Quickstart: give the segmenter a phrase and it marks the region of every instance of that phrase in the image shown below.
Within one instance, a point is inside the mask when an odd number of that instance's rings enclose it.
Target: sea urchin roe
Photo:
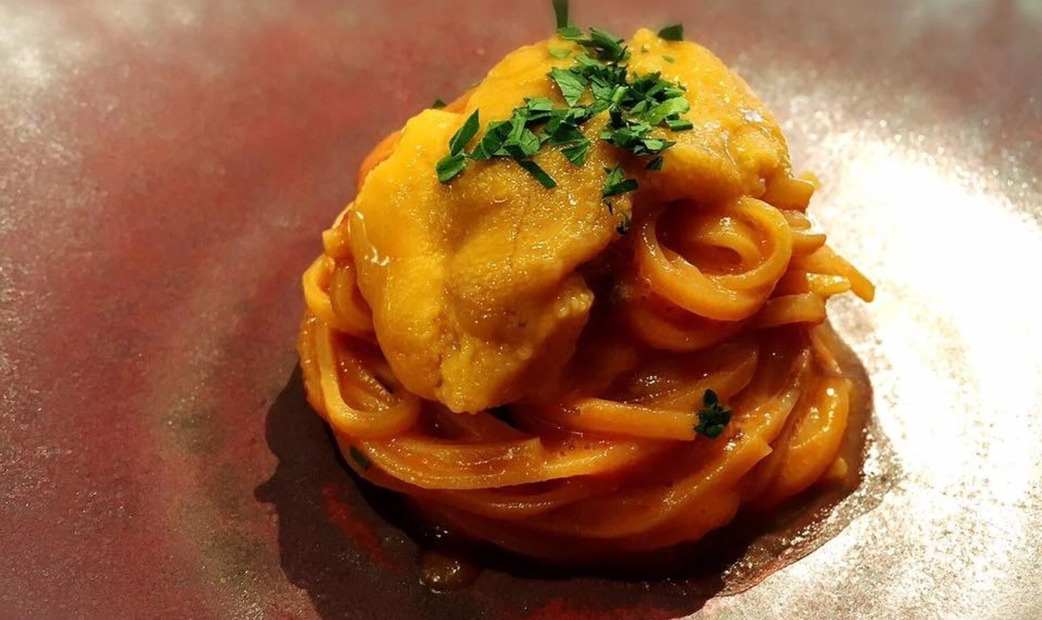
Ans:
[[[574,58],[589,49],[560,37],[520,49],[506,56],[470,94],[463,111],[425,110],[408,122],[390,156],[367,175],[345,226],[350,227],[352,255],[358,267],[358,286],[372,310],[376,337],[396,376],[410,392],[445,404],[454,411],[476,411],[522,398],[549,380],[569,357],[593,303],[593,293],[577,269],[597,257],[625,231],[637,205],[682,200],[708,204],[764,194],[768,178],[789,168],[785,143],[772,117],[747,86],[708,51],[693,43],[666,41],[643,29],[627,44],[630,49],[649,49],[626,60],[631,77],[655,74],[682,89],[684,103],[660,110],[664,126],[638,136],[649,155],[643,158],[620,146],[629,136],[612,133],[610,111],[604,110],[578,126],[571,150],[545,147],[524,156],[534,167],[524,168],[511,158],[473,159],[445,185],[431,172],[448,153],[447,144],[478,111],[482,127],[465,146],[470,153],[487,137],[491,123],[509,121],[517,108],[545,99],[567,107],[558,82],[548,75],[574,66]],[[553,186],[531,173],[536,167],[553,181]],[[605,208],[605,188],[619,191]],[[664,119],[686,106],[683,116]],[[552,49],[572,52],[563,58]]]

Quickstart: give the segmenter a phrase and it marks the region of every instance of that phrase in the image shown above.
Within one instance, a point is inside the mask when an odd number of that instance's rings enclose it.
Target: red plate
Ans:
[[[708,598],[699,588],[485,571],[469,590],[433,595],[417,582],[416,545],[361,500],[317,417],[304,406],[293,345],[302,303],[298,276],[319,248],[319,233],[351,197],[356,166],[372,144],[437,97],[450,98],[476,80],[505,51],[550,34],[551,10],[540,1],[175,1],[0,2],[0,608],[0,617],[529,618],[784,617],[788,618],[903,617],[1029,618],[1042,616],[1042,326],[1042,193],[1042,8],[1025,0],[881,2],[772,0],[657,3],[576,1],[579,20],[621,32],[682,20],[690,38],[710,46],[747,78],[784,123],[797,167],[817,171],[825,185],[812,207],[837,247],[880,285],[875,304],[835,303],[833,318],[872,376],[878,426],[889,439],[894,463],[870,474],[890,486],[877,505],[816,551],[740,595]]]

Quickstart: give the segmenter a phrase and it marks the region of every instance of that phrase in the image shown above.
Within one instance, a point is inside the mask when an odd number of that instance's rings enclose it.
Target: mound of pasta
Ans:
[[[478,85],[448,106],[424,110],[377,146],[361,165],[357,195],[323,235],[324,252],[303,275],[306,306],[298,347],[309,401],[332,428],[347,461],[361,478],[409,497],[433,523],[520,554],[555,562],[572,562],[664,548],[698,538],[731,521],[742,507],[768,509],[848,467],[838,453],[847,427],[851,385],[836,357],[838,342],[827,325],[826,299],[848,291],[871,301],[871,282],[826,245],[826,238],[806,213],[816,181],[793,175],[784,137],[774,119],[743,81],[703,47],[679,39],[676,30],[638,31],[628,43],[596,28],[586,33],[564,23],[554,38],[506,55]]]

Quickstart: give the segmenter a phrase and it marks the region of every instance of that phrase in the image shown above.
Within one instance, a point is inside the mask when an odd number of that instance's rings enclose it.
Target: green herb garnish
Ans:
[[[557,186],[555,180],[546,173],[535,161],[529,160],[522,160],[517,163],[532,175],[544,188],[551,189]]]
[[[437,162],[436,169],[438,179],[442,184],[446,184],[462,172],[467,164],[467,156],[462,153],[453,155],[449,155]]]
[[[468,143],[476,134],[480,128],[479,111],[476,109],[449,141],[449,148],[450,154],[455,155],[462,153]]]
[[[486,160],[496,155],[506,155],[502,148],[511,131],[511,123],[507,121],[493,121],[487,126],[485,135],[474,150],[470,154],[471,159],[478,161]]]
[[[480,126],[479,113],[476,109],[471,115],[450,139],[449,146],[450,153],[435,164],[438,181],[444,184],[449,182],[463,171],[467,164],[467,157],[464,153],[465,146],[476,134]]]
[[[541,148],[544,138],[539,136],[532,128],[545,123],[556,115],[560,115],[562,111],[554,110],[554,102],[545,98],[529,98],[524,105],[514,109],[511,118],[507,121],[493,121],[487,126],[485,135],[468,156],[473,160],[482,161],[497,157],[513,159],[547,189],[556,187],[556,181],[531,159]]]
[[[636,179],[624,179],[624,171],[621,165],[617,165],[612,169],[604,168],[608,174],[602,192],[602,197],[607,198],[623,194],[638,189],[638,183]]]
[[[367,455],[354,446],[350,446],[349,451],[349,455],[363,471],[370,469],[371,461]]]
[[[671,56],[667,55],[663,55],[662,58],[667,62],[671,63],[675,63],[675,58]]]
[[[666,100],[658,104],[650,110],[642,117],[644,121],[651,125],[658,125],[670,117],[689,111],[690,105],[686,98],[682,96],[678,96]]]
[[[706,389],[703,396],[703,406],[697,413],[699,421],[694,429],[696,433],[701,434],[711,439],[715,439],[721,435],[732,418],[732,410],[722,405],[716,393],[710,389]]]
[[[675,144],[664,131],[692,130],[693,124],[681,116],[690,109],[683,86],[662,79],[659,73],[632,75],[625,62],[631,55],[623,40],[604,30],[590,27],[586,33],[569,23],[569,9],[567,0],[553,0],[558,37],[581,45],[583,52],[551,47],[548,54],[559,59],[573,57],[574,63],[569,68],[553,67],[548,74],[565,104],[546,98],[530,98],[513,110],[510,119],[489,122],[479,143],[468,153],[465,148],[480,128],[478,112],[474,112],[450,140],[449,154],[437,164],[438,179],[445,184],[460,174],[470,160],[484,161],[496,158],[512,159],[547,189],[556,187],[556,181],[532,159],[544,147],[558,147],[563,157],[576,166],[585,165],[592,145],[591,139],[581,130],[584,124],[603,112],[608,112],[608,121],[599,135],[600,139],[637,157],[648,158],[645,170],[661,171],[664,160],[660,154]],[[626,179],[623,168],[618,165],[609,170],[602,193],[605,205],[614,213],[611,199],[638,189],[637,179]],[[682,25],[666,27],[658,35],[666,40],[682,40]],[[629,228],[628,213],[618,227],[621,235]],[[667,62],[675,62],[674,57],[662,56]]]
[[[552,0],[553,7],[556,19],[556,25],[558,29],[567,27],[569,24],[569,4],[568,0]]]
[[[582,38],[582,31],[578,27],[572,26],[565,26],[557,28],[557,34],[562,38],[568,40],[576,40]]]
[[[587,81],[582,75],[571,70],[566,70],[554,67],[551,71],[550,76],[557,85],[566,102],[571,106],[575,106],[585,91],[587,86]]]
[[[664,40],[669,41],[682,41],[684,36],[683,24],[675,24],[661,29],[658,33],[658,36]]]
[[[589,142],[585,137],[576,124],[566,119],[555,114],[553,118],[544,129],[545,133],[543,138],[546,143],[553,146],[562,146],[571,145],[582,142]]]
[[[439,109],[443,108],[447,105],[446,102],[439,98],[438,98],[432,103],[431,108],[434,109]]]
[[[530,129],[522,128],[520,132],[515,136],[511,135],[507,142],[504,143],[503,148],[510,156],[516,160],[520,160],[531,157],[539,151],[541,144],[540,139]]]
[[[585,162],[591,143],[589,140],[585,139],[581,142],[573,146],[562,149],[561,153],[573,164],[577,166],[582,166]]]
[[[581,45],[591,50],[596,58],[603,61],[616,62],[624,60],[628,57],[628,51],[626,47],[622,45],[624,40],[607,31],[595,28],[589,28],[590,39],[578,39],[577,42]]]
[[[668,128],[674,131],[683,131],[693,129],[693,124],[690,120],[684,119],[667,119],[665,122]]]

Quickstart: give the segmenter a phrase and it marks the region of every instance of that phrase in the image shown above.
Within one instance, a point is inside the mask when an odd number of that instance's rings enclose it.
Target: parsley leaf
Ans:
[[[682,24],[676,24],[674,25],[668,26],[662,29],[658,32],[658,36],[664,40],[669,41],[682,41],[684,37],[684,29]]]
[[[698,433],[712,439],[719,437],[732,419],[732,410],[722,405],[716,393],[708,388],[703,394],[703,406],[697,413],[699,421],[694,430]]]
[[[546,142],[552,145],[570,145],[585,140],[585,137],[576,125],[568,122],[562,122],[557,124],[552,132],[547,128]]]
[[[544,188],[551,189],[557,186],[556,181],[540,167],[535,161],[529,160],[520,160],[517,163],[534,177]]]
[[[467,164],[467,156],[461,152],[456,154],[451,154],[440,160],[436,165],[436,170],[438,179],[442,184],[446,184],[462,172]]]
[[[602,72],[592,72],[590,83],[591,91],[595,100],[595,104],[598,108],[598,113],[611,107],[611,103],[618,83],[613,75]]]
[[[613,62],[624,60],[628,57],[628,51],[626,47],[622,45],[623,40],[611,33],[597,28],[589,28],[590,39],[582,39],[578,40],[579,44],[590,49],[594,52],[595,57],[601,60]]]
[[[526,98],[526,107],[531,111],[550,111],[554,109],[554,102],[548,98],[542,97],[535,97],[533,98]]]
[[[557,28],[563,28],[568,26],[569,18],[569,4],[568,0],[553,0],[553,6],[555,14]]]
[[[671,56],[667,55],[663,55],[662,58],[667,62],[671,63],[675,63],[675,58]]]
[[[371,465],[371,461],[367,455],[353,445],[349,449],[349,457],[356,462],[362,470],[368,470]]]
[[[637,190],[639,185],[637,179],[626,179],[621,182],[612,186],[605,188],[605,197],[610,197]]]
[[[520,140],[522,132],[525,130],[530,112],[527,107],[520,107],[514,109],[511,117],[509,121],[510,125],[510,131],[506,140],[504,147],[509,143],[514,144]]]
[[[541,145],[540,139],[529,129],[523,128],[515,140],[512,138],[503,144],[503,149],[512,157],[519,160],[531,157],[537,153]]]
[[[591,142],[587,139],[586,139],[573,146],[562,149],[561,152],[571,163],[577,166],[581,166],[585,163],[588,152],[591,146]]]
[[[641,123],[631,124],[623,119],[619,121],[611,123],[610,127],[619,127],[616,129],[608,129],[602,132],[600,136],[601,138],[618,147],[633,151],[636,147],[642,143],[644,135],[651,130],[651,126],[645,123]]]
[[[690,105],[685,97],[675,97],[668,99],[652,108],[644,116],[644,121],[651,125],[657,125],[661,123],[669,116],[686,112],[690,109]]]
[[[674,119],[676,120],[666,119],[666,124],[672,131],[683,131],[693,129],[693,125],[692,121],[685,119]]]
[[[569,24],[569,6],[567,0],[553,0],[558,37],[581,45],[585,52],[566,47],[549,49],[548,54],[557,59],[572,57],[575,61],[569,68],[553,67],[548,75],[561,93],[565,105],[545,97],[526,98],[524,104],[515,108],[509,119],[489,122],[479,143],[468,154],[467,145],[480,131],[480,119],[476,110],[450,139],[448,155],[436,164],[439,181],[447,183],[463,171],[470,160],[483,161],[495,158],[511,158],[547,188],[556,187],[556,181],[531,159],[546,145],[559,147],[563,157],[578,167],[586,163],[592,144],[581,126],[603,112],[608,112],[608,120],[600,134],[601,139],[638,157],[647,157],[646,170],[661,170],[664,161],[660,154],[676,143],[661,135],[652,135],[653,128],[664,127],[676,132],[693,129],[692,122],[680,117],[690,109],[683,86],[663,80],[658,72],[641,75],[630,74],[625,61],[631,57],[624,40],[605,30],[590,27],[587,32]],[[608,174],[602,193],[609,212],[613,209],[611,198],[638,189],[638,180],[626,178],[621,165],[606,170]],[[663,29],[658,36],[670,41],[683,39],[683,26],[675,25]],[[588,88],[593,98],[580,106]],[[630,224],[626,220],[618,226],[623,234]],[[664,61],[675,62],[674,57],[663,55]],[[444,101],[438,100],[434,107],[444,106]]]
[[[470,156],[473,160],[482,161],[487,160],[493,156],[502,152],[502,148],[510,133],[512,125],[509,121],[493,121],[487,126],[485,135]]]
[[[551,118],[554,108],[554,102],[547,98],[538,97],[534,98],[525,98],[525,108],[527,117],[526,124],[530,125],[539,122],[543,122]]]
[[[557,85],[561,92],[566,102],[571,106],[575,106],[585,91],[587,86],[587,81],[582,75],[571,70],[566,70],[554,67],[551,71],[549,75]]]
[[[601,194],[605,198],[616,196],[638,189],[638,183],[636,179],[624,179],[624,171],[621,165],[617,165],[612,169],[605,169],[608,174]]]
[[[657,154],[675,144],[676,142],[657,138],[643,138],[633,152],[638,155],[651,154]]]
[[[479,117],[479,111],[475,110],[458,131],[451,138],[449,144],[449,150],[452,155],[456,155],[461,154],[469,141],[475,136],[478,131],[480,126]]]
[[[572,26],[565,26],[557,28],[557,33],[562,39],[569,40],[577,40],[582,38],[582,32],[578,27]]]
[[[586,70],[604,67],[583,51],[582,52],[575,57],[576,62],[580,65],[581,69]]]
[[[443,108],[447,105],[446,102],[439,98],[438,98],[432,103],[431,108],[435,109],[439,109]]]

